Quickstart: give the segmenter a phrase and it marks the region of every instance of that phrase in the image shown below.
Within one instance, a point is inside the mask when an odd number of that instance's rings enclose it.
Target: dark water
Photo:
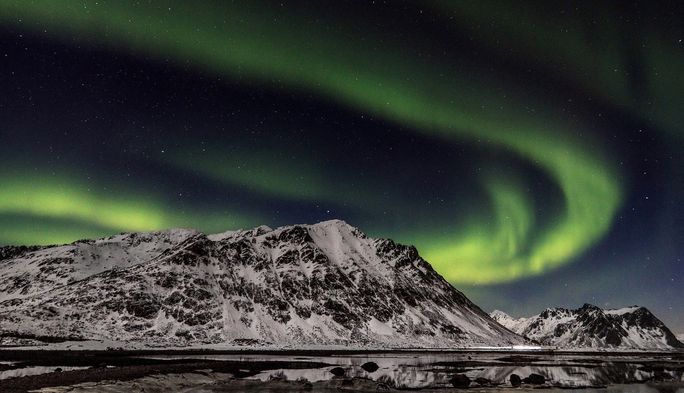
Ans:
[[[341,391],[420,390],[425,392],[453,390],[455,377],[465,380],[468,389],[480,392],[558,392],[576,389],[589,392],[684,393],[684,353],[583,353],[521,352],[407,351],[378,353],[341,351],[284,353],[181,351],[64,351],[60,352],[38,351],[0,351],[0,392],[23,393],[27,391],[61,393],[128,392],[132,391],[202,393],[235,392],[334,392]],[[522,379],[536,374],[544,383],[529,380],[520,387],[512,387],[511,378],[514,374]]]
[[[282,368],[264,371],[244,378],[264,381],[281,380],[306,380],[312,382],[330,381],[336,378],[357,378],[368,379],[396,389],[426,389],[453,388],[451,381],[455,374],[465,375],[471,380],[470,388],[499,391],[513,389],[509,378],[513,373],[523,378],[536,374],[543,376],[545,381],[542,385],[523,384],[523,388],[543,388],[547,390],[582,388],[586,391],[653,392],[669,392],[684,393],[684,360],[680,354],[558,354],[455,353],[424,352],[418,353],[348,354],[317,356],[239,355],[220,355],[192,356],[193,359],[239,361],[247,363],[275,361],[293,361],[325,363],[325,367],[299,369],[293,368]],[[369,362],[377,363],[378,369],[372,372],[364,370],[361,366]],[[337,367],[344,369],[343,377],[337,377],[330,371]],[[161,358],[179,358],[179,356],[162,356]]]

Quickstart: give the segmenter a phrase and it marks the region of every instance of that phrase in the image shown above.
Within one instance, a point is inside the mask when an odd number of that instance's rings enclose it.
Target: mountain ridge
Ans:
[[[343,221],[333,220],[314,224],[285,226],[274,229],[264,226],[209,235],[191,229],[179,229],[146,233],[126,233],[101,239],[78,241],[68,245],[6,250],[0,253],[0,336],[7,343],[14,337],[32,336],[92,340],[100,339],[140,342],[155,346],[254,343],[300,346],[311,345],[340,345],[406,347],[508,346],[522,344],[525,340],[499,325],[436,272],[419,256],[415,247],[398,244],[389,239],[372,239]]]
[[[543,345],[567,348],[605,348],[628,349],[663,349],[684,348],[684,346],[666,326],[645,307],[633,306],[616,309],[605,309],[586,303],[575,310],[561,307],[547,308],[540,313],[529,317],[514,318],[502,311],[496,309],[489,314],[492,318],[512,331]]]

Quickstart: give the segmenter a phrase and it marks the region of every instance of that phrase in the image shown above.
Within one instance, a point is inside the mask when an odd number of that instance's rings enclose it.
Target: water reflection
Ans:
[[[325,363],[330,366],[313,369],[280,369],[266,371],[247,377],[263,381],[278,380],[306,380],[312,382],[328,381],[337,378],[363,378],[379,382],[392,388],[408,388],[413,389],[453,387],[452,378],[456,375],[466,375],[470,380],[469,387],[505,390],[513,388],[509,378],[514,374],[524,378],[534,374],[542,375],[545,382],[541,385],[523,384],[523,388],[585,388],[589,391],[614,392],[653,392],[684,393],[684,361],[660,355],[631,356],[598,354],[508,355],[497,353],[387,353],[318,356],[256,355],[218,355],[192,356],[193,359],[203,359],[251,362],[272,361],[300,361]],[[369,362],[375,363],[378,370],[371,372],[365,370],[360,366]],[[343,376],[335,376],[331,370],[341,367]],[[162,357],[166,359],[183,357]]]

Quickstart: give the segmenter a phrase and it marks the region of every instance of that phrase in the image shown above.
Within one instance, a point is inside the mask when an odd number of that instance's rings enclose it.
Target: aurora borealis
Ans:
[[[684,330],[681,256],[684,252],[682,147],[684,46],[683,7],[669,4],[605,2],[598,4],[488,1],[482,2],[421,1],[394,3],[367,2],[210,2],[0,1],[3,93],[1,109],[0,244],[56,243],[120,232],[187,226],[210,232],[267,224],[271,226],[341,218],[371,234],[414,244],[435,269],[480,304],[523,313],[549,305],[575,305],[586,301],[604,305],[645,304],[678,329]]]

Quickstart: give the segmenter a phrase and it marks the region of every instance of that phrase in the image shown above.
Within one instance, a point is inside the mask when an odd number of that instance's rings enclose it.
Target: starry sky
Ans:
[[[275,226],[340,218],[370,234],[416,245],[421,255],[452,283],[488,311],[497,307],[519,317],[552,306],[576,307],[587,301],[603,307],[646,305],[675,330],[684,333],[684,87],[684,5],[671,2],[461,1],[174,1],[0,0],[0,244],[54,244],[130,231],[192,227],[209,233],[261,225]]]

